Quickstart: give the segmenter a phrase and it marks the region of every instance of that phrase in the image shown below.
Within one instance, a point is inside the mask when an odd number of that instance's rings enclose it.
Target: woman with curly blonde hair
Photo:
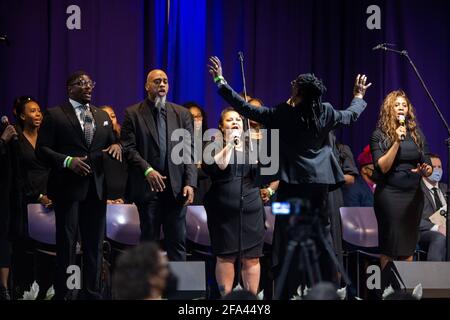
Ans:
[[[405,92],[399,90],[390,92],[385,98],[381,107],[377,128],[372,134],[370,146],[377,178],[377,184],[374,197],[374,207],[378,223],[380,258],[381,267],[384,269],[388,262],[394,260],[404,260],[411,261],[418,239],[419,226],[423,205],[423,194],[420,188],[420,177],[431,175],[432,171],[426,140],[418,125],[413,107]]]

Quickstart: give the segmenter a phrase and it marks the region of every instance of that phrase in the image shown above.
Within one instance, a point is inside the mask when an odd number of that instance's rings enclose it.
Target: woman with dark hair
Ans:
[[[374,207],[378,222],[379,244],[381,254],[380,261],[382,269],[392,260],[403,260],[412,261],[413,254],[418,240],[419,227],[423,205],[423,193],[420,187],[421,176],[428,177],[433,173],[426,140],[417,123],[414,108],[404,91],[398,90],[388,94],[382,104],[376,129],[373,133],[371,138],[370,147],[377,176],[377,185],[374,196]]]
[[[279,186],[279,182],[277,174],[271,175],[262,175],[260,169],[256,178],[255,185],[260,186],[260,193],[264,204],[269,205],[272,198],[275,194]],[[269,131],[266,131],[266,135],[263,134],[263,130],[267,130],[263,125],[253,120],[249,120],[250,128],[250,135],[255,151],[258,151],[258,160],[261,151],[265,148],[267,151],[267,156],[271,153],[270,151],[271,147],[269,139],[270,135]],[[258,108],[263,106],[263,101],[255,97],[246,97],[249,104],[253,106]]]
[[[194,135],[194,161],[196,162],[197,170],[197,188],[194,194],[194,200],[192,205],[203,205],[205,196],[211,185],[211,181],[209,177],[202,168],[202,161],[203,147],[205,142],[203,140],[203,136],[207,129],[207,116],[203,108],[199,106],[196,102],[188,102],[182,105],[189,110],[191,114],[193,119]]]
[[[107,188],[107,204],[125,204],[124,196],[126,187],[126,183],[128,175],[127,167],[127,163],[124,159],[120,162],[106,154],[105,153],[103,157],[103,161],[104,169],[106,174],[105,177]],[[117,119],[117,117],[112,106],[106,105],[99,108],[107,113],[112,123],[113,131],[118,144],[120,140],[120,136],[121,126]]]
[[[205,171],[210,175],[213,184],[205,197],[205,207],[208,219],[208,225],[212,249],[217,258],[216,265],[216,278],[221,294],[225,295],[232,292],[235,272],[234,264],[239,253],[239,238],[241,234],[242,277],[245,289],[257,295],[260,276],[260,265],[259,258],[262,256],[265,232],[263,204],[259,192],[259,188],[254,186],[254,179],[258,165],[249,163],[249,156],[242,140],[243,124],[241,116],[230,107],[222,111],[219,126],[224,141],[216,141],[212,144],[217,146],[217,153],[213,154],[212,165],[204,164]],[[243,211],[242,218],[240,211],[241,185],[243,198]]]
[[[40,203],[48,208],[52,206],[52,201],[47,196],[47,182],[49,170],[36,155],[35,151],[39,128],[43,118],[40,107],[34,98],[30,96],[21,96],[14,101],[15,116],[18,124],[21,130],[18,141],[21,163],[23,171],[26,175],[25,179],[26,183],[24,192],[27,203]]]
[[[201,128],[203,134],[208,128],[207,119],[207,115],[203,108],[197,103],[195,102],[188,102],[183,104],[183,106],[189,110],[193,118],[194,122],[194,127],[197,128]]]
[[[108,105],[104,105],[99,108],[106,112],[111,120],[114,133],[118,141],[120,138],[120,134],[121,126],[118,121],[117,118],[117,117],[112,106]]]
[[[28,216],[27,205],[33,203],[39,203],[48,208],[52,207],[52,200],[47,197],[47,182],[49,174],[49,170],[45,164],[36,155],[36,145],[39,129],[43,118],[40,107],[36,100],[30,96],[22,96],[15,99],[13,105],[15,118],[20,131],[17,146],[13,151],[18,162],[15,172],[15,176],[17,188],[14,193],[15,203],[20,204],[14,215],[11,218],[13,254],[12,259],[12,270],[14,286],[14,291],[20,294],[29,288],[34,280],[31,266],[27,263],[28,259],[27,253],[30,246],[28,239]],[[51,285],[51,281],[47,276],[46,283],[40,282],[44,279],[36,279],[41,287],[40,293],[40,297],[43,297],[46,287]]]

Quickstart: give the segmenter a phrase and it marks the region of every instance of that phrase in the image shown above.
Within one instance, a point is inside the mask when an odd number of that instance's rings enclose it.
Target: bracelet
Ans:
[[[70,169],[73,158],[74,157],[69,157],[68,161],[67,162],[67,168],[69,168]]]
[[[147,175],[153,171],[155,170],[151,167],[149,167],[149,169],[148,167],[144,173],[144,176],[147,177]]]
[[[38,201],[42,201],[40,200],[45,196],[42,194],[40,194],[38,198]]]
[[[216,83],[221,80],[225,80],[223,76],[218,76],[214,78],[214,82]]]
[[[267,189],[269,193],[269,196],[272,197],[275,193],[275,192],[272,188],[268,187]]]

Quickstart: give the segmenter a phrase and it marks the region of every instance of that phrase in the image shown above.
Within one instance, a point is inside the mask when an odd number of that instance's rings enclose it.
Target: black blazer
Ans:
[[[269,128],[280,129],[280,179],[290,184],[311,183],[334,185],[344,183],[344,176],[337,160],[333,153],[330,132],[341,125],[348,125],[357,120],[359,116],[364,110],[367,104],[363,99],[356,98],[352,100],[351,105],[345,110],[336,110],[328,103],[322,103],[322,112],[319,116],[319,130],[318,135],[308,128],[306,123],[301,120],[301,109],[293,107],[284,102],[275,108],[259,107],[254,107],[241,98],[227,83],[219,86],[219,94],[242,115],[258,122]]]
[[[434,225],[429,219],[429,218],[438,208],[435,207],[433,196],[423,181],[422,179],[421,182],[421,188],[424,193],[425,197],[424,198],[424,205],[422,213],[422,218],[420,224],[420,231],[429,231]],[[438,184],[440,190],[442,191],[444,195],[446,194],[447,190],[447,185],[442,183]]]
[[[152,193],[144,175],[146,169],[151,166],[158,170],[159,156],[159,142],[156,124],[152,114],[151,108],[153,108],[148,99],[126,108],[125,117],[121,130],[121,142],[126,153],[126,157],[129,164],[129,172],[126,193],[127,201],[133,201],[140,202],[152,195]],[[167,150],[168,164],[167,169],[171,187],[175,198],[179,198],[183,187],[188,185],[194,187],[197,185],[197,170],[194,164],[193,157],[193,121],[190,112],[185,108],[170,102],[166,102],[167,114],[167,136],[168,146]],[[180,142],[170,140],[172,132],[180,128],[187,130],[192,138],[190,147],[192,152],[189,157],[190,163],[177,165],[170,161],[170,156],[174,147]]]
[[[86,144],[83,131],[72,105],[68,101],[66,104],[45,110],[43,121],[39,133],[37,144],[37,150],[38,154],[47,164],[51,169],[48,180],[48,194],[51,199],[66,199],[74,201],[85,200],[89,187],[90,176],[83,177],[76,174],[69,169],[62,167],[67,156],[78,157],[88,156],[86,162],[90,165],[95,181],[97,196],[101,199],[105,199],[105,195],[103,161],[103,150],[113,144],[115,140],[110,119],[107,113],[102,110],[91,105],[91,110],[95,124],[95,133],[90,148]]]

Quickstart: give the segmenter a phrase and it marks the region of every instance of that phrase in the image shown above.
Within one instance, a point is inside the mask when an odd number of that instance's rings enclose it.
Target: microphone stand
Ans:
[[[243,53],[241,50],[238,54],[240,62],[242,79],[243,83],[243,88],[244,98],[247,103],[247,95],[246,82],[244,68],[244,62]],[[245,120],[249,134],[250,140],[249,138],[250,151],[253,151],[253,144],[251,138],[251,134],[250,130],[251,130],[250,126],[250,122],[248,118],[245,119]]]
[[[243,190],[244,174],[245,158],[246,160],[245,154],[246,150],[245,145],[245,136],[244,134],[243,145],[243,156],[244,164],[237,163],[237,168],[241,168],[240,199],[239,209],[238,230],[238,246],[237,269],[237,284],[239,285],[241,282],[242,260],[242,221],[244,210],[244,199]],[[243,53],[239,52],[238,54],[240,62],[242,79],[243,82],[244,98],[247,103],[247,95],[245,77],[244,68]],[[249,128],[249,121],[247,118],[247,124],[248,124],[247,128]],[[251,136],[250,139],[250,145],[252,148],[251,141]],[[242,124],[245,124],[244,120]],[[245,128],[243,128],[243,129],[245,133]],[[245,289],[245,283],[244,286]]]
[[[447,208],[445,213],[443,214],[446,218],[446,261],[450,261],[450,214],[449,210],[450,190],[450,128],[440,109],[437,104],[426,85],[417,68],[410,57],[406,50],[401,51],[386,47],[384,44],[381,48],[383,50],[393,52],[398,54],[407,58],[422,86],[423,87],[432,103],[432,104],[445,128],[446,128],[448,137],[446,138],[445,143],[447,147],[447,187],[446,196]]]

